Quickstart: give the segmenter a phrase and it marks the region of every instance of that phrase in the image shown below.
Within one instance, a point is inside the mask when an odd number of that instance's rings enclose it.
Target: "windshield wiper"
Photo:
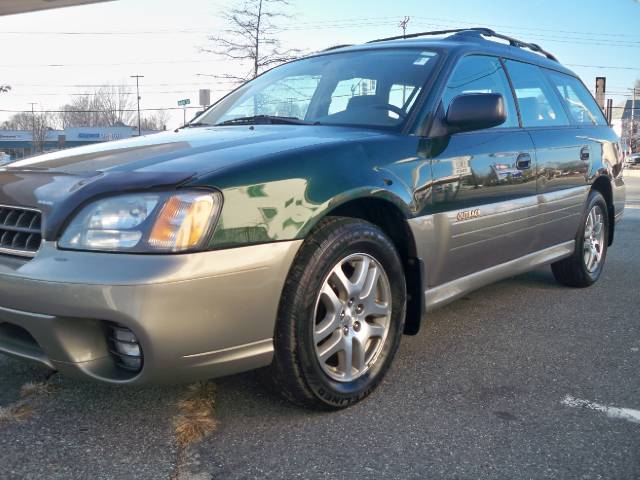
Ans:
[[[193,128],[198,127],[213,126],[212,124],[201,122],[197,122],[195,123],[188,123],[179,128],[181,129],[184,128]]]
[[[215,126],[238,125],[282,124],[301,125],[319,125],[319,122],[308,122],[295,117],[289,117],[266,115],[256,115],[254,116],[249,116],[236,118],[228,120],[215,124]]]

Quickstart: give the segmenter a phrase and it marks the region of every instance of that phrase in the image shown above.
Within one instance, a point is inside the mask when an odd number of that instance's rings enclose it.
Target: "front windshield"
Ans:
[[[435,52],[411,48],[400,48],[336,53],[307,58],[280,66],[262,75],[241,87],[194,120],[194,124],[205,125],[256,123],[260,120],[270,123],[303,123],[327,125],[352,125],[378,127],[396,127],[403,123],[434,68],[437,56]]]

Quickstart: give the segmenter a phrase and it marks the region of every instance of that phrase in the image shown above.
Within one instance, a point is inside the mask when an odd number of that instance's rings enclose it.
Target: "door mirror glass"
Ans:
[[[498,93],[472,93],[457,96],[451,102],[447,111],[445,121],[451,133],[487,129],[503,124],[507,118],[504,99],[502,95]]]

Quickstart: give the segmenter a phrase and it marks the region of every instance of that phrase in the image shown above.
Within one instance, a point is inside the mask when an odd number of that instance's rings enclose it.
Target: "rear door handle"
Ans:
[[[580,152],[580,160],[583,161],[589,161],[590,157],[590,150],[589,146],[583,146]]]
[[[531,168],[531,158],[530,154],[526,153],[523,153],[519,154],[516,160],[516,168],[519,170],[526,170]]]

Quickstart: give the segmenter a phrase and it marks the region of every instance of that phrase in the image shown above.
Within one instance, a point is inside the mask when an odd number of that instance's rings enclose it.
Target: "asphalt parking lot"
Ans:
[[[330,414],[309,412],[290,405],[262,387],[255,372],[216,381],[215,408],[216,430],[201,440],[181,447],[176,440],[175,424],[188,387],[154,388],[116,388],[70,380],[39,366],[0,356],[0,446],[0,479],[112,478],[169,479],[311,478],[592,479],[638,479],[640,470],[640,178],[628,179],[628,210],[619,228],[600,283],[587,290],[568,289],[555,283],[547,267],[477,291],[431,315],[427,326],[417,337],[405,337],[394,366],[383,385],[366,401],[348,410]]]

